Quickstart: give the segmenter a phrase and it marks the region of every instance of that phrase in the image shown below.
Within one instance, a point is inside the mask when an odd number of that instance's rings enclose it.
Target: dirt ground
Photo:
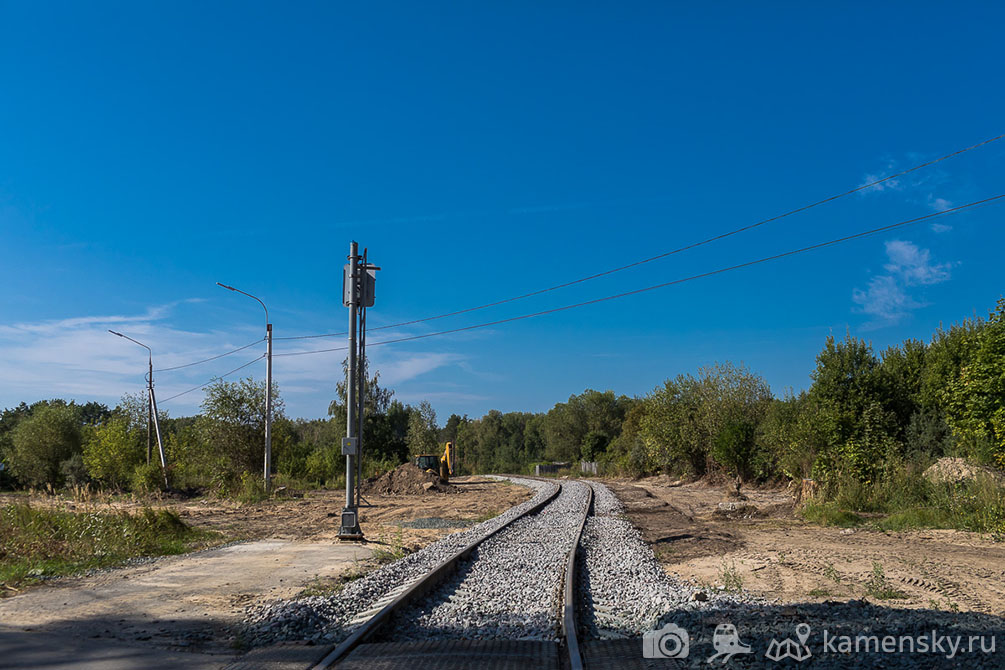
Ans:
[[[63,497],[43,496],[30,498],[31,504],[65,508],[71,510],[138,510],[145,506],[173,510],[190,526],[220,532],[229,540],[275,539],[297,541],[334,541],[338,533],[339,517],[345,498],[344,490],[316,490],[254,504],[212,498],[178,499],[169,498],[146,500],[95,498],[84,501],[69,500]],[[427,492],[411,495],[365,495],[360,510],[360,524],[369,546],[402,544],[406,549],[419,548],[458,528],[399,528],[399,523],[429,517],[463,521],[485,520],[531,497],[530,489],[482,477],[459,477],[451,479],[452,493]],[[0,504],[29,501],[25,494],[0,494]]]
[[[926,530],[898,532],[822,527],[807,523],[797,515],[791,494],[784,490],[742,490],[748,501],[738,501],[723,489],[699,483],[676,486],[666,478],[651,478],[635,481],[606,481],[625,506],[627,515],[641,531],[668,572],[695,583],[716,587],[741,580],[743,589],[770,600],[785,602],[819,602],[865,598],[888,606],[977,612],[999,616],[1005,615],[1005,544],[995,543],[976,534],[952,530]],[[876,564],[880,566],[890,587],[904,596],[880,600],[866,593]]]
[[[371,495],[359,512],[366,543],[339,543],[336,538],[344,494],[337,491],[310,491],[299,497],[248,505],[212,499],[147,501],[153,506],[171,509],[193,526],[221,532],[225,538],[245,541],[185,555],[167,557],[81,577],[56,579],[0,600],[0,632],[7,637],[26,633],[58,640],[102,641],[228,655],[240,644],[234,629],[249,603],[290,597],[351,570],[359,571],[375,564],[371,554],[380,549],[394,553],[415,550],[460,527],[495,515],[531,497],[530,489],[482,477],[456,478],[456,492],[392,496]],[[139,508],[145,503],[126,500],[76,502],[47,497],[32,499],[32,504],[92,510]],[[441,528],[400,528],[400,523],[429,518],[454,520],[457,524]],[[23,495],[0,496],[0,503],[27,500]]]

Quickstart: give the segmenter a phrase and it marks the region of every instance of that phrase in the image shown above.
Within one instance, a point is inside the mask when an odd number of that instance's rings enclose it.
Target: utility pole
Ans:
[[[238,292],[259,302],[265,311],[266,322],[267,360],[266,383],[265,439],[264,470],[264,484],[266,493],[271,492],[271,473],[272,469],[271,458],[271,447],[272,407],[273,403],[272,392],[272,325],[269,319],[268,309],[263,301],[255,296],[228,285],[216,282],[220,286],[231,291]]]
[[[149,467],[152,457],[153,414],[152,403],[149,402],[149,398],[153,396],[152,386],[153,388],[153,378],[152,355],[149,360],[148,380],[147,425],[147,447],[146,462]]]
[[[265,444],[264,467],[265,489],[268,494],[271,490],[272,457],[271,458],[273,401],[272,394],[272,324],[267,322],[266,326],[267,330],[266,334],[267,342],[266,399]]]
[[[361,438],[365,399],[365,308],[373,304],[374,298],[375,271],[380,269],[366,263],[366,254],[361,258],[358,252],[358,245],[354,240],[350,245],[349,262],[344,266],[343,281],[343,304],[349,308],[348,359],[346,386],[347,431],[342,443],[342,452],[346,457],[346,495],[345,506],[342,511],[338,538],[343,539],[362,539],[363,535],[359,526],[358,505],[358,481],[361,475]]]
[[[358,439],[356,435],[356,418],[358,409],[356,404],[357,324],[359,296],[358,287],[358,244],[352,240],[344,280],[346,284],[343,293],[344,301],[348,299],[349,317],[347,381],[346,385],[347,431],[346,437],[343,441],[342,450],[346,457],[345,493],[346,492],[345,506],[342,512],[339,537],[347,539],[362,539],[362,533],[358,521],[358,511],[355,504],[354,487],[355,465],[354,460],[358,453]]]
[[[361,494],[363,449],[364,411],[365,406],[367,365],[365,350],[366,330],[366,299],[361,299],[358,307],[359,313],[359,331],[358,335],[359,351],[357,359],[358,363],[358,408],[357,431],[359,439],[359,446],[356,461],[356,480],[355,505],[358,509],[360,504]],[[367,250],[365,247],[362,258],[362,274],[367,273]],[[361,287],[367,277],[360,277]]]
[[[169,488],[165,452],[163,446],[159,425],[159,420],[154,391],[152,360],[152,350],[146,345],[130,337],[118,332],[110,330],[108,332],[144,347],[148,352],[148,372],[146,376],[148,383],[148,396],[147,400],[148,420],[148,434],[147,438],[148,444],[147,459],[148,465],[151,459],[151,438],[150,427],[151,421],[155,429],[165,489]]]

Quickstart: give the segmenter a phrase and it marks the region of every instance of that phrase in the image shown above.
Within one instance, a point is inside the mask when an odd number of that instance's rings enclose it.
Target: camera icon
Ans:
[[[668,623],[663,628],[643,633],[643,658],[687,658],[689,654],[689,635],[687,631],[673,623]]]

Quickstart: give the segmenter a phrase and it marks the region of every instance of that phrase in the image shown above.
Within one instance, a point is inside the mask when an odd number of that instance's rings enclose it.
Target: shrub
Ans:
[[[142,463],[135,466],[130,483],[130,488],[134,493],[145,494],[163,490],[164,486],[164,478],[160,465],[153,463],[148,464]]]
[[[64,481],[67,486],[82,486],[88,483],[89,479],[88,473],[83,460],[80,454],[73,454],[70,458],[64,461],[60,465],[60,471]]]
[[[129,484],[137,465],[143,462],[145,452],[144,435],[139,431],[130,429],[128,420],[123,417],[115,417],[101,426],[95,428],[83,447],[83,461],[90,475],[104,484],[116,488],[124,488]]]

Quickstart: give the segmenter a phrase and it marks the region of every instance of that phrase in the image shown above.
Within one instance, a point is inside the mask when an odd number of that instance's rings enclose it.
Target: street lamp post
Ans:
[[[272,325],[269,319],[268,310],[264,302],[255,296],[234,287],[217,282],[217,285],[229,290],[243,294],[259,302],[265,311],[266,321],[266,332],[267,348],[266,357],[267,361],[266,382],[266,403],[265,436],[264,475],[266,493],[271,490],[271,436],[272,414]]]
[[[149,465],[152,450],[150,430],[152,424],[155,429],[165,488],[169,486],[167,475],[166,462],[159,426],[159,420],[154,391],[152,357],[152,350],[146,345],[130,337],[118,332],[110,330],[108,332],[137,344],[148,350],[148,372],[146,376],[148,383],[148,400],[147,405],[148,415],[147,460]]]

